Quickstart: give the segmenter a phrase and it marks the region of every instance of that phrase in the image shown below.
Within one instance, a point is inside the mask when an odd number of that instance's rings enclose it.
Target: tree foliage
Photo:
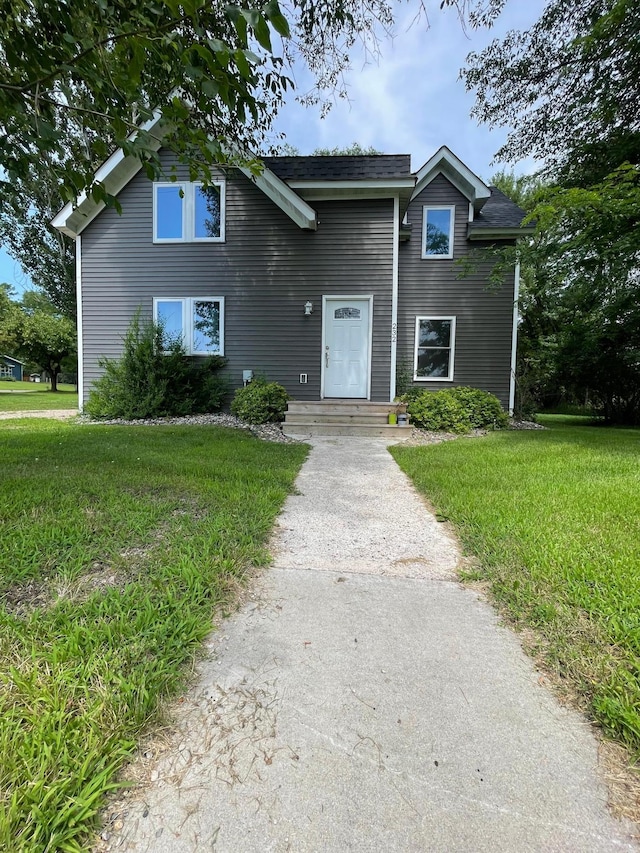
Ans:
[[[57,391],[57,376],[65,359],[76,351],[76,332],[74,323],[68,318],[57,313],[55,307],[44,293],[36,291],[26,291],[21,302],[17,302],[12,298],[14,294],[10,286],[5,284],[0,286],[0,349],[11,355],[17,355],[47,371],[51,378],[51,391]]]
[[[534,240],[524,242],[519,251],[527,277],[523,288],[520,369],[534,365],[534,393],[540,402],[561,390],[571,399],[590,402],[609,419],[640,424],[640,186],[640,133],[637,117],[640,112],[640,5],[630,0],[550,0],[538,22],[526,32],[511,32],[478,54],[470,54],[464,74],[468,88],[476,90],[475,116],[493,126],[510,126],[512,130],[496,158],[515,161],[529,156],[545,162],[543,191],[534,198],[522,196],[538,228]],[[513,179],[507,193],[518,200],[518,179]]]
[[[209,181],[211,164],[251,158],[248,152],[260,149],[274,117],[292,85],[289,68],[294,60],[301,57],[311,71],[316,84],[305,96],[310,101],[338,88],[356,40],[376,45],[379,28],[392,25],[393,0],[289,0],[280,6],[277,0],[252,0],[238,5],[199,0],[119,0],[85,4],[37,0],[0,0],[0,157],[9,181],[35,173],[43,156],[59,183],[62,199],[71,200],[88,187],[96,198],[107,199],[106,189],[92,180],[95,163],[106,158],[114,145],[139,158],[153,177],[161,173],[154,129],[141,129],[142,124],[161,116],[163,140],[198,177]],[[445,0],[441,5],[457,6],[462,14],[471,6],[469,0]],[[70,140],[76,149],[73,161],[68,158]]]
[[[392,25],[394,0],[282,0],[249,0],[238,5],[208,0],[119,0],[81,4],[56,0],[0,0],[0,165],[0,240],[38,286],[46,291],[58,309],[71,318],[76,310],[72,241],[48,226],[52,216],[66,203],[87,190],[98,200],[114,203],[104,185],[94,181],[94,171],[117,147],[139,159],[152,179],[163,175],[157,151],[159,139],[189,167],[192,179],[210,181],[212,164],[240,162],[261,168],[251,152],[268,149],[270,125],[292,86],[291,65],[300,58],[310,70],[314,85],[298,97],[306,103],[316,103],[343,92],[343,75],[358,39],[371,54],[377,52],[378,36]],[[461,17],[472,14],[476,0],[445,0],[441,5],[456,7]],[[142,128],[156,116],[161,125]],[[503,0],[490,0],[497,9]]]
[[[495,39],[483,52],[470,54],[462,73],[468,89],[476,92],[475,117],[488,125],[512,128],[505,144],[497,153],[497,159],[515,161],[532,156],[568,178],[572,176],[590,181],[600,179],[624,161],[640,161],[640,131],[636,128],[640,107],[640,5],[634,0],[551,0],[538,21],[527,32],[512,31],[502,40]]]
[[[359,142],[355,141],[348,146],[329,148],[324,148],[320,147],[315,149],[312,153],[313,156],[370,156],[379,155],[383,153],[372,146],[362,146]]]

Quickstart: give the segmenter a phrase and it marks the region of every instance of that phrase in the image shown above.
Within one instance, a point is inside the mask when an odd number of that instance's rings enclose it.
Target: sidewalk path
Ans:
[[[31,418],[49,418],[63,420],[77,416],[78,412],[76,409],[68,410],[63,410],[58,409],[54,410],[43,410],[27,411],[5,412],[0,412],[0,420]]]
[[[636,851],[627,827],[613,819],[606,808],[606,791],[597,774],[597,744],[581,716],[560,707],[543,686],[512,632],[500,626],[492,609],[455,581],[457,546],[429,512],[379,440],[317,440],[298,480],[299,494],[289,497],[274,541],[275,567],[264,574],[252,599],[212,637],[196,689],[185,699],[169,749],[143,767],[150,784],[128,803],[104,849],[161,853],[325,853],[423,853],[553,851]]]

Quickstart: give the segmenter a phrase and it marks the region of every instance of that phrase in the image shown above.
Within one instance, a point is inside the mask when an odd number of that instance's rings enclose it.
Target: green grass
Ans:
[[[0,393],[0,412],[13,412],[58,409],[78,410],[78,396],[73,385],[59,385],[56,393],[51,392],[49,383],[16,382],[0,380],[0,392],[8,391],[13,393]]]
[[[180,689],[186,667],[211,627],[214,615],[233,601],[233,592],[249,566],[267,563],[266,539],[307,451],[304,446],[263,443],[243,432],[211,427],[104,427],[21,419],[0,423],[0,602],[0,849],[21,853],[86,850],[99,807],[142,732],[155,720],[163,699]]]
[[[441,514],[453,521],[468,552],[477,556],[479,567],[470,576],[488,580],[493,596],[516,625],[533,627],[539,642],[537,650],[561,679],[568,679],[606,731],[638,753],[640,749],[640,431],[587,426],[581,418],[545,416],[540,419],[550,430],[494,433],[480,439],[464,439],[436,446],[391,448],[392,455]]]

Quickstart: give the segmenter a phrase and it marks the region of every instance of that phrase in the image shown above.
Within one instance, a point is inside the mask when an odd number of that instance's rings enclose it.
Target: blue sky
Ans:
[[[325,118],[321,118],[319,108],[303,108],[292,98],[283,108],[274,125],[274,130],[286,134],[287,141],[306,155],[318,147],[346,146],[355,141],[387,153],[408,153],[412,155],[412,166],[415,171],[442,145],[446,144],[478,175],[487,180],[501,165],[490,162],[505,138],[506,130],[492,131],[469,118],[475,98],[465,90],[458,74],[469,52],[478,50],[510,29],[525,29],[538,19],[545,4],[544,0],[510,0],[495,26],[491,30],[463,31],[454,9],[439,11],[439,0],[431,0],[429,29],[423,18],[416,21],[417,0],[396,5],[397,17],[393,39],[384,41],[381,46],[382,55],[377,62],[368,62],[354,50],[351,71],[347,74],[348,100],[338,100]],[[0,247],[0,282],[9,282],[20,293],[30,282],[19,266]],[[295,72],[298,89],[304,92],[307,81],[304,69]],[[534,171],[536,163],[524,162],[514,168],[519,173]]]

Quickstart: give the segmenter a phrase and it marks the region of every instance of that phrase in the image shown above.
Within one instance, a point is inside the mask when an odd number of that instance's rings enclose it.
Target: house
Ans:
[[[22,381],[23,379],[24,362],[7,355],[2,355],[0,358],[0,379]]]
[[[214,183],[206,192],[166,150],[159,151],[167,175],[175,165],[177,181],[150,182],[138,163],[117,151],[96,175],[119,200],[122,213],[84,196],[58,213],[52,224],[77,240],[77,267],[80,399],[84,401],[100,372],[99,359],[119,357],[123,335],[136,311],[164,322],[169,332],[183,336],[188,352],[196,358],[215,352],[225,355],[232,387],[240,387],[247,370],[283,384],[293,399],[302,401],[349,400],[388,402],[395,398],[398,371],[420,387],[435,390],[456,385],[474,386],[495,393],[506,408],[513,409],[518,269],[513,269],[500,288],[487,286],[491,263],[485,259],[463,278],[458,262],[476,248],[514,242],[522,233],[523,211],[493,187],[487,186],[445,146],[415,173],[408,155],[279,157],[265,158],[265,170],[256,177],[243,168],[219,169]]]

